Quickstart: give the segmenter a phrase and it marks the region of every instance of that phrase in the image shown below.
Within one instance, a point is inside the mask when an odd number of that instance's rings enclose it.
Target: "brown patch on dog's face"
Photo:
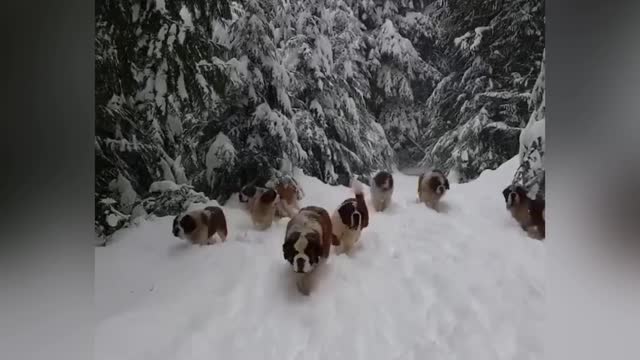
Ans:
[[[184,215],[180,221],[180,226],[183,230],[184,234],[190,234],[195,230],[197,226],[197,222],[196,221],[191,215],[187,214],[188,215]]]

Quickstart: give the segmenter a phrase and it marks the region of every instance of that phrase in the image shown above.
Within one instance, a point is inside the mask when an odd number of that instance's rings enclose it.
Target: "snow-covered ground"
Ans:
[[[394,202],[388,212],[371,214],[370,227],[363,232],[359,249],[351,256],[332,256],[320,275],[316,290],[307,298],[297,292],[281,248],[286,222],[282,221],[264,233],[252,230],[248,216],[233,203],[224,207],[231,235],[226,243],[202,247],[189,245],[171,235],[172,217],[159,218],[119,232],[109,246],[96,249],[96,302],[98,321],[95,343],[96,359],[113,360],[165,359],[169,360],[298,359],[332,360],[457,359],[463,360],[502,359],[542,359],[542,327],[544,315],[544,244],[526,237],[505,209],[501,191],[509,183],[518,163],[515,157],[496,171],[486,171],[476,180],[467,184],[453,184],[444,199],[445,212],[437,213],[416,202],[417,177],[395,174]],[[306,195],[301,205],[320,205],[331,211],[351,193],[347,187],[330,187],[313,178],[300,176]]]

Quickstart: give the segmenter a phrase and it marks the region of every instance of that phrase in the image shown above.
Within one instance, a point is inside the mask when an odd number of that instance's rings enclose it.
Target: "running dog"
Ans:
[[[442,171],[438,170],[433,170],[431,171],[420,175],[418,183],[418,196],[419,200],[429,207],[437,211],[440,200],[450,188],[448,179],[447,179]]]
[[[327,211],[321,207],[313,206],[308,206],[301,209],[288,223],[286,229],[284,242],[282,246],[284,259],[290,263],[294,272],[298,274],[296,284],[299,292],[305,295],[309,295],[312,287],[311,282],[311,277],[315,269],[325,263],[330,254],[330,246],[338,244],[337,240],[332,233],[332,225],[330,217]]]
[[[354,245],[358,242],[362,232],[369,224],[369,218],[368,209],[364,197],[362,184],[354,178],[352,188],[356,198],[350,198],[342,202],[333,214],[331,220],[333,227],[333,233],[336,237],[341,247],[339,252],[345,252],[349,254]]]
[[[379,171],[373,178],[372,184],[370,189],[371,197],[375,210],[379,212],[383,211],[390,205],[393,192],[394,188],[394,183],[392,174],[388,172],[384,171]]]
[[[173,221],[172,232],[174,236],[188,241],[193,244],[208,245],[214,243],[213,235],[216,233],[222,242],[226,241],[227,235],[227,225],[225,216],[221,208],[216,206],[211,206],[200,210],[196,210],[176,216]]]

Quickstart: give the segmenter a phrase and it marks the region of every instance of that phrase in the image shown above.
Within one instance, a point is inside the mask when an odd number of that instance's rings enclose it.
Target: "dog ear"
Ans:
[[[284,259],[290,262],[293,262],[293,259],[295,255],[295,250],[294,245],[299,238],[300,236],[300,232],[293,232],[286,237],[285,241],[282,246]]]
[[[293,262],[293,259],[295,255],[294,242],[292,241],[285,241],[282,246],[283,252],[283,256],[285,260],[291,263]]]
[[[502,192],[502,193],[504,197],[506,203],[508,201],[508,197],[511,192],[511,186],[507,186]]]
[[[195,220],[191,215],[187,214],[180,220],[180,224],[185,234],[188,234],[194,231],[197,225]]]

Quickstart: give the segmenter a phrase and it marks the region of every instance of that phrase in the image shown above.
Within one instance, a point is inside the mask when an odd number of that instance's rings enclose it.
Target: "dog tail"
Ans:
[[[364,191],[363,186],[361,182],[354,178],[352,181],[352,189],[355,195],[358,207],[362,208],[362,207],[366,208],[366,205],[364,197]]]
[[[356,198],[365,196],[364,195],[364,191],[363,186],[361,182],[354,178],[352,181],[351,186],[352,189],[356,197]]]
[[[356,212],[352,216],[352,223],[355,224],[357,223],[357,227],[364,228],[368,226],[368,210],[366,202],[365,202],[363,186],[361,182],[354,178],[352,181],[352,189],[355,195],[356,203]],[[355,220],[357,215],[357,221]]]

